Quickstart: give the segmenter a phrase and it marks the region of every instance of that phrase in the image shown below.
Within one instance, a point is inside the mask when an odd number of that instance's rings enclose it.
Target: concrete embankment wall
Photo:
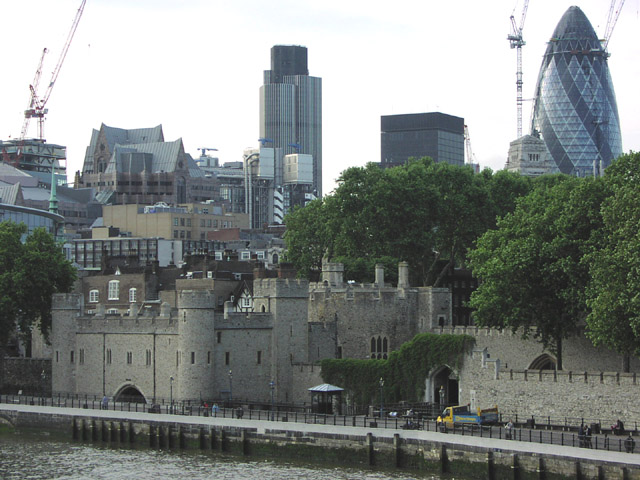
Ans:
[[[0,404],[0,421],[19,430],[34,428],[49,431],[65,438],[91,443],[142,448],[178,449],[219,452],[267,458],[298,459],[321,464],[336,464],[361,468],[396,468],[425,474],[446,472],[456,477],[499,479],[557,479],[566,478],[593,479],[640,479],[640,455],[603,451],[429,432],[280,422],[106,411]]]

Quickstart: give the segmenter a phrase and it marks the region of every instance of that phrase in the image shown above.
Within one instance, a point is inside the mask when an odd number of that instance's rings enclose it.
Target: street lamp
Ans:
[[[380,391],[380,417],[382,420],[383,416],[383,393],[384,381],[382,377],[381,376],[379,381]]]
[[[173,409],[173,385],[174,377],[172,376],[170,376],[170,404],[171,412]]]
[[[232,370],[230,369],[228,373],[229,379],[229,400],[232,401]]]
[[[270,385],[271,393],[271,419],[273,422],[274,418],[274,393],[275,383],[272,379],[269,384]]]
[[[43,394],[42,404],[44,405],[46,404],[46,400],[44,398],[46,394],[46,373],[44,369],[43,369],[41,373],[41,377],[42,383],[41,382]]]

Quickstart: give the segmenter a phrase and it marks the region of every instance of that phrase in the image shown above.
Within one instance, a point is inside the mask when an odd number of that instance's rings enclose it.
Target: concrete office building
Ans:
[[[381,116],[381,165],[386,168],[404,164],[410,158],[430,157],[437,162],[444,162],[456,165],[464,165],[464,119],[438,112],[428,113]]]
[[[312,155],[313,160],[313,188],[319,197],[322,192],[322,83],[321,78],[309,76],[306,47],[278,45],[271,48],[271,69],[264,72],[264,84],[260,89],[260,136],[265,146],[282,149],[282,155],[299,153]]]

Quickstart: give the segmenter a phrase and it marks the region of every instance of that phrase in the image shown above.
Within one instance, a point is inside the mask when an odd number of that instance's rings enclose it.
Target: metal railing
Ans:
[[[580,423],[586,423],[580,418],[572,419],[566,418],[555,424],[550,417],[545,417],[547,422],[542,422],[540,417],[527,417],[528,422],[522,422],[522,416],[503,414],[503,418],[508,418],[517,423],[513,430],[500,425],[455,424],[448,426],[418,415],[410,416],[399,415],[394,417],[384,416],[319,414],[303,410],[287,411],[265,408],[246,408],[242,406],[232,407],[221,402],[222,406],[206,406],[202,403],[181,402],[177,403],[153,403],[110,401],[106,405],[106,409],[114,411],[151,413],[271,421],[292,422],[325,425],[429,431],[450,434],[587,448],[633,453],[637,451],[634,437],[638,431],[625,431],[629,436],[616,436],[606,433],[610,430],[592,428],[593,432],[590,436],[576,433]],[[0,395],[0,403],[91,409],[104,409],[105,405],[98,396],[64,395],[45,397],[18,395]],[[579,420],[578,426],[571,420]]]

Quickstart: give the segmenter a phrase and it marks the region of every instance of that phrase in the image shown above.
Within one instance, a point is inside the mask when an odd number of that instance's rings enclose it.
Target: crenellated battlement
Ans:
[[[241,328],[254,329],[268,329],[273,328],[273,315],[270,313],[254,313],[232,312],[234,313],[229,313],[223,317],[217,317],[215,325],[216,329],[237,329]]]
[[[70,293],[57,293],[52,296],[52,310],[78,310],[82,308],[83,299],[82,295],[78,294]]]
[[[519,336],[519,333],[515,333],[508,329],[501,330],[489,327],[467,326],[445,326],[441,327],[432,328],[431,333],[442,334],[467,335],[477,337],[508,337]]]
[[[214,309],[216,305],[216,296],[208,290],[183,290],[178,292],[177,304],[179,309]]]
[[[305,279],[298,279],[264,278],[255,279],[253,285],[254,291],[254,295],[258,297],[289,297],[306,298],[309,294],[309,282]]]
[[[82,333],[113,333],[117,334],[124,333],[157,333],[161,332],[174,334],[178,332],[178,323],[174,318],[168,317],[146,316],[139,316],[133,317],[114,314],[110,314],[102,317],[92,316],[81,316],[76,319],[78,331]]]

